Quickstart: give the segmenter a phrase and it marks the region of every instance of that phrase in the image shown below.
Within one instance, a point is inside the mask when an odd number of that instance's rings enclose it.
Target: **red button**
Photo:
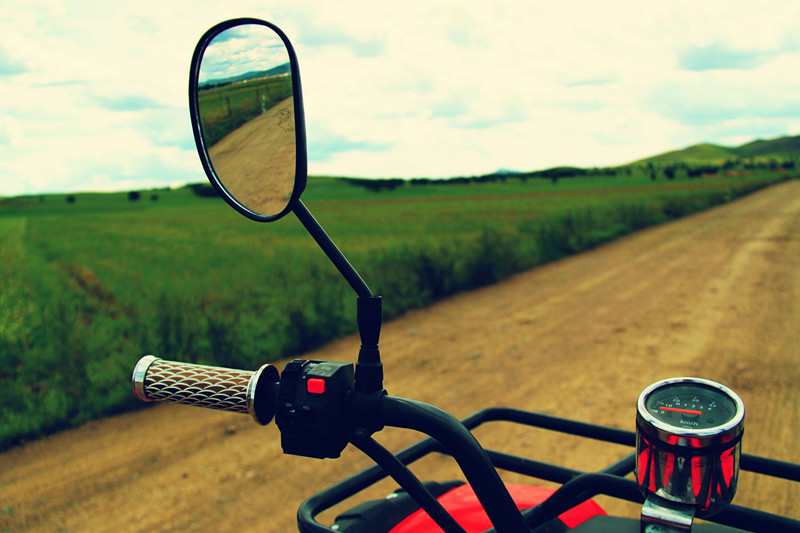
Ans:
[[[323,394],[325,391],[325,380],[321,378],[310,378],[307,382],[307,392],[313,394]]]

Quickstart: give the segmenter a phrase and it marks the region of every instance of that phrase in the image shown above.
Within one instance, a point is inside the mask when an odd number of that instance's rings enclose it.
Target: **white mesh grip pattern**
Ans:
[[[161,360],[153,356],[145,356],[137,363],[132,376],[135,395],[142,401],[170,402],[245,414],[249,413],[248,387],[255,372]]]

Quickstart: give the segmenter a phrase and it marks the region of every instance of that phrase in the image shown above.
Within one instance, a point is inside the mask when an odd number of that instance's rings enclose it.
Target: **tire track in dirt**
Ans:
[[[744,451],[800,463],[796,437],[800,428],[800,215],[800,182],[792,181],[757,193],[737,202],[630,236],[590,252],[519,275],[496,286],[456,296],[383,325],[382,344],[389,393],[429,401],[460,417],[489,405],[506,405],[632,429],[636,396],[650,382],[677,375],[697,375],[726,383],[739,392],[748,407]],[[248,531],[293,532],[296,507],[308,495],[370,463],[358,453],[346,450],[341,460],[323,461],[281,456],[277,429],[258,427],[245,417],[175,406],[161,406],[96,422],[10,451],[0,456],[0,531]],[[477,430],[478,439],[488,447],[593,471],[619,458],[627,449],[502,425]],[[737,502],[800,518],[800,487],[742,472]],[[305,357],[354,361],[358,339],[349,336]],[[458,473],[447,459],[432,457],[413,467],[422,478],[447,479]],[[418,435],[388,429],[376,437],[393,450],[412,442]],[[636,507],[602,499],[610,511],[637,516]],[[394,485],[384,482],[370,496],[389,492]]]

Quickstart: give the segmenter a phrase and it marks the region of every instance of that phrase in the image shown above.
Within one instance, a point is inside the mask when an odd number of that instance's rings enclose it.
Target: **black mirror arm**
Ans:
[[[381,298],[374,296],[364,281],[301,201],[298,198],[292,210],[306,229],[358,295],[358,325],[362,343],[355,371],[355,389],[359,393],[380,397],[383,390],[383,371],[378,344],[382,319]]]
[[[373,294],[365,282],[344,256],[302,202],[298,199],[294,205],[292,210],[296,216],[351,286],[359,297],[373,298]]]

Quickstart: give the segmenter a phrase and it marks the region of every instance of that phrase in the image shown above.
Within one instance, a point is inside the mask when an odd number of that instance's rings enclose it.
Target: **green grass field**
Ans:
[[[218,198],[202,198],[187,189],[143,191],[139,200],[130,202],[127,193],[99,194],[52,195],[0,199],[0,405],[0,448],[138,405],[130,390],[130,373],[139,356],[150,353],[172,359],[253,369],[268,360],[300,354],[355,329],[355,297],[293,215],[266,226],[240,217]],[[378,192],[330,178],[311,178],[303,200],[375,292],[384,296],[384,315],[389,318],[457,292],[492,283],[515,272],[589,248],[641,228],[720,204],[787,178],[787,174],[763,171],[746,175],[700,179],[652,180],[643,173],[551,180],[510,178],[492,183],[406,185]]]
[[[198,92],[198,102],[203,129],[207,146],[212,146],[226,135],[245,123],[284,100],[292,96],[292,88],[291,77],[282,76],[255,80],[229,85],[205,89]]]

